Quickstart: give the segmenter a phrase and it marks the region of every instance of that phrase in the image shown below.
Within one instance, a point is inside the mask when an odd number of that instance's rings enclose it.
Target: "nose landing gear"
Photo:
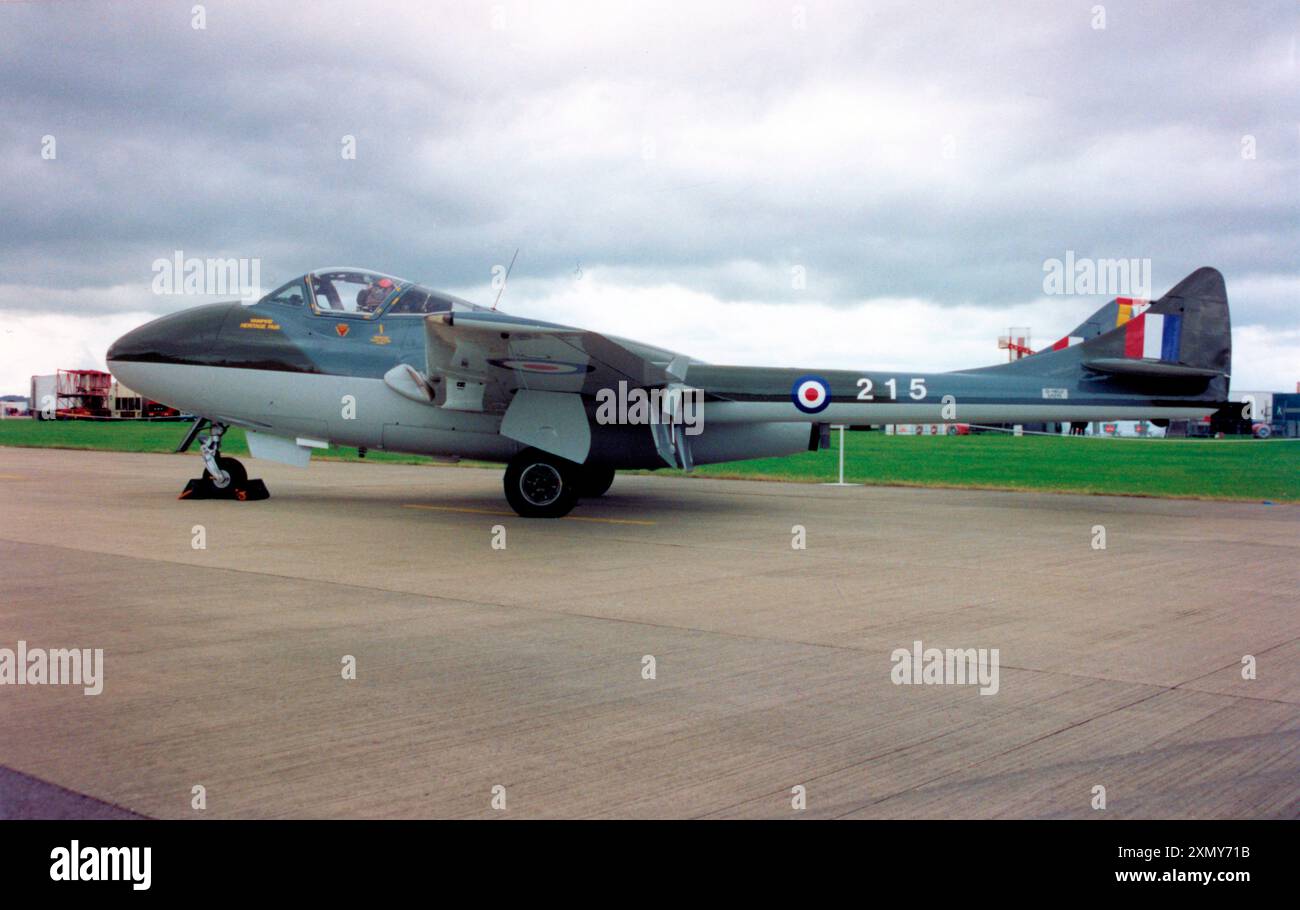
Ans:
[[[221,442],[227,428],[224,424],[209,422],[209,435],[199,438],[200,450],[205,466],[202,477],[189,481],[179,499],[231,499],[241,501],[269,499],[269,492],[261,479],[248,479],[246,468],[238,460],[221,454]],[[192,441],[199,428],[197,422],[185,443]]]

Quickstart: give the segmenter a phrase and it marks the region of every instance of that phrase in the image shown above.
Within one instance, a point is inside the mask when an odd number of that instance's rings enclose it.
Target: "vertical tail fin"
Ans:
[[[1206,394],[1226,401],[1231,367],[1231,336],[1229,310],[1224,279],[1216,269],[1204,267],[1192,273],[1143,312],[1120,325],[1085,342],[1080,349],[1083,365],[1097,372],[1154,379],[1187,380],[1202,378],[1206,381]]]
[[[1226,401],[1231,370],[1231,332],[1226,288],[1221,273],[1205,266],[1190,274],[1161,298],[1150,303],[1122,298],[1111,301],[1074,331],[1080,333],[1034,355],[984,370],[1062,377],[1081,376],[1085,381],[1098,380],[1113,389],[1204,401]]]

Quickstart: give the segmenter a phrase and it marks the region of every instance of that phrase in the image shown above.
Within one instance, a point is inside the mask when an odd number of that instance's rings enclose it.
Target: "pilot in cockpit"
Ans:
[[[357,307],[359,312],[370,313],[376,312],[395,287],[393,280],[386,278],[379,278],[375,282],[358,294]]]

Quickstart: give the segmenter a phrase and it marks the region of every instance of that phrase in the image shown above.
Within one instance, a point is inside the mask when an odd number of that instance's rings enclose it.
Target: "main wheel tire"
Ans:
[[[211,473],[205,468],[203,477],[214,489],[225,490],[245,487],[247,480],[247,471],[240,461],[220,455],[217,459],[218,468],[229,476],[229,481],[224,485],[219,486]]]
[[[601,496],[609,490],[614,480],[615,470],[611,467],[584,467],[580,473],[578,481],[578,495],[583,498],[596,498]]]
[[[514,511],[523,517],[557,518],[568,514],[576,504],[579,496],[578,487],[580,479],[574,463],[536,449],[527,449],[510,460],[505,473],[504,487],[507,500]]]

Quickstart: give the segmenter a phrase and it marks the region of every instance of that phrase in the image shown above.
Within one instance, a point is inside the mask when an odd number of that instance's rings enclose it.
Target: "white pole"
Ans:
[[[838,476],[838,482],[834,483],[826,483],[822,485],[837,486],[855,486],[860,484],[848,483],[845,482],[845,435],[846,425],[838,425],[839,435]]]
[[[844,474],[845,444],[845,425],[840,425],[839,430],[839,484],[843,485],[845,481]]]

